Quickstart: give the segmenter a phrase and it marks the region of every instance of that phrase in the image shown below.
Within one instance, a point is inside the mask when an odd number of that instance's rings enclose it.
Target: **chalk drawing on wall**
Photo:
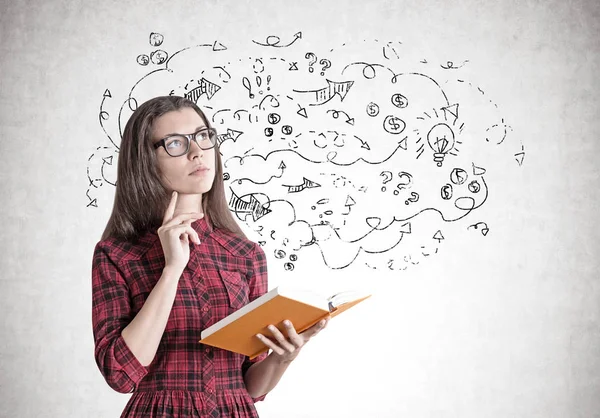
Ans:
[[[365,40],[320,51],[304,46],[306,37],[301,32],[257,37],[243,45],[232,46],[215,39],[169,52],[163,49],[163,34],[150,33],[149,49],[123,65],[134,77],[130,91],[118,93],[106,87],[100,100],[98,145],[87,160],[86,205],[91,209],[112,204],[111,190],[116,185],[116,165],[122,128],[139,103],[158,95],[183,95],[199,105],[217,130],[230,209],[252,238],[274,257],[282,269],[290,272],[300,263],[320,262],[334,270],[360,264],[373,269],[402,270],[425,261],[459,236],[481,239],[488,235],[494,219],[487,219],[484,205],[505,169],[522,166],[526,150],[502,115],[499,107],[468,73],[469,60],[434,60],[398,41]]]

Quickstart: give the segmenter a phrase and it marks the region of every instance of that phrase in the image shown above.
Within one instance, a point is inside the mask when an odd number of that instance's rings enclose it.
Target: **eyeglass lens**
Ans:
[[[187,152],[189,144],[189,137],[176,135],[168,138],[165,142],[165,146],[169,154],[173,156],[181,156]],[[204,130],[197,133],[195,137],[197,144],[204,150],[211,149],[214,145],[215,137],[213,133],[207,130]]]

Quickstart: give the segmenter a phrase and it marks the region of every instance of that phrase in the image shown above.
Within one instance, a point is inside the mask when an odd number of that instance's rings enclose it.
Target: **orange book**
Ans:
[[[371,296],[372,295],[351,291],[338,293],[326,299],[312,292],[287,286],[279,286],[214,324],[201,332],[201,343],[242,354],[253,358],[264,352],[268,351],[268,347],[257,338],[256,334],[260,333],[268,337],[273,337],[267,326],[273,323],[284,335],[288,335],[282,323],[285,319],[289,319],[299,334],[328,316],[334,317]]]

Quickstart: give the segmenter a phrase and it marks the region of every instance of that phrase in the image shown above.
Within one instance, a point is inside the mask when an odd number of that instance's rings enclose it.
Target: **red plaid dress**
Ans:
[[[146,233],[136,244],[110,239],[99,242],[94,249],[92,273],[92,315],[96,362],[108,384],[115,390],[122,393],[134,392],[120,417],[258,417],[253,403],[264,398],[251,399],[242,377],[252,363],[266,358],[266,353],[250,361],[248,357],[198,343],[201,331],[261,295],[267,292],[267,265],[264,251],[255,243],[239,238],[228,232],[211,228],[204,217],[192,224],[202,242],[200,246],[191,245],[190,259],[180,279],[172,310],[156,355],[151,364],[145,367],[137,360],[121,336],[122,329],[127,326],[141,308],[163,271],[164,257],[158,234],[154,231]]]

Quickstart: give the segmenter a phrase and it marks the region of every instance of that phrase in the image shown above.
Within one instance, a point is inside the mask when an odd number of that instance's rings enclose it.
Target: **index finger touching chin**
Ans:
[[[178,193],[175,191],[173,191],[169,204],[165,212],[165,214],[163,220],[163,224],[164,224],[173,218],[178,196]]]

